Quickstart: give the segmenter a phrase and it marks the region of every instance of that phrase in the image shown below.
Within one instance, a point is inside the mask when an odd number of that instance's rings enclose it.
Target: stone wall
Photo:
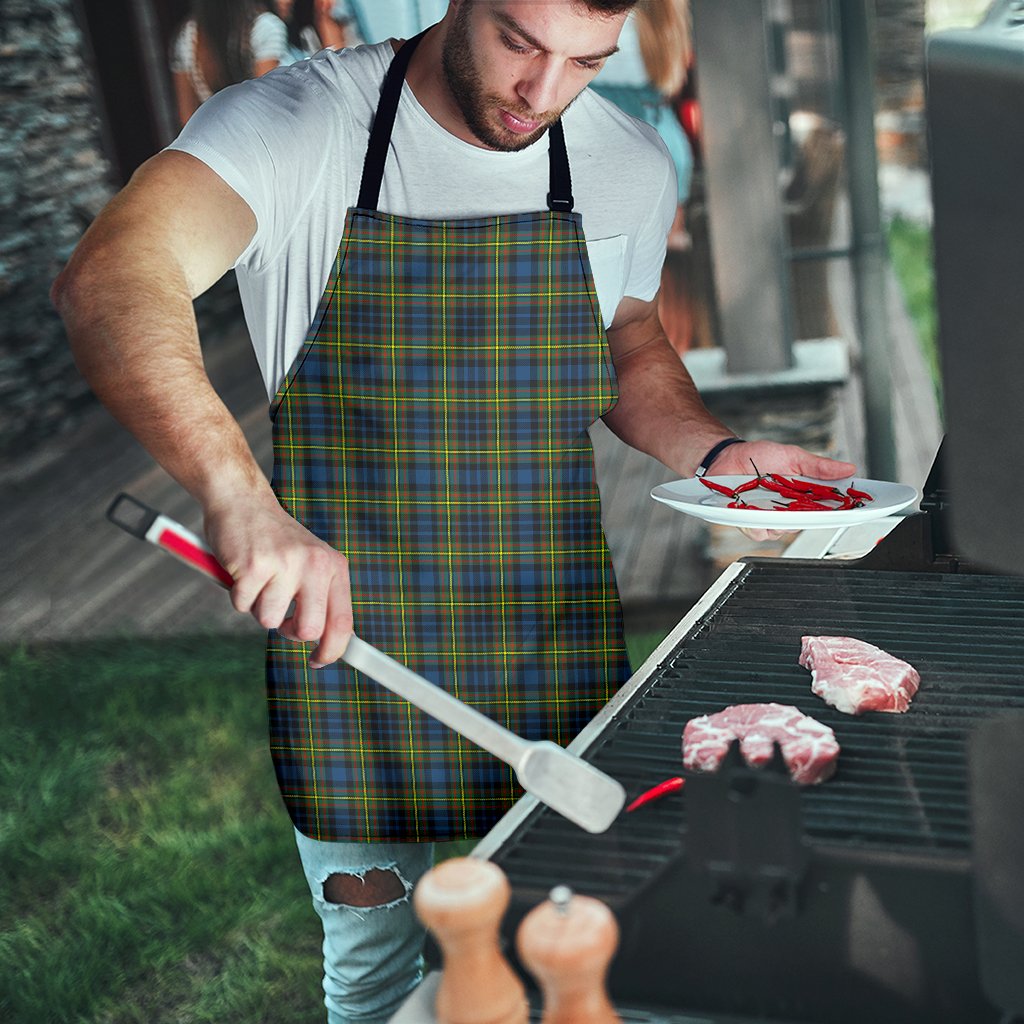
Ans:
[[[75,369],[60,321],[49,302],[47,290],[87,225],[112,193],[109,165],[103,153],[97,107],[84,57],[85,44],[73,17],[71,0],[3,0],[0,10],[0,461],[15,458],[49,435],[71,428],[91,401],[89,390]]]

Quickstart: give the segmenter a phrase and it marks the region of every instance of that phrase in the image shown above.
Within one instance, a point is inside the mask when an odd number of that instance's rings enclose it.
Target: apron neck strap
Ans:
[[[381,96],[375,115],[364,160],[364,164],[357,206],[361,209],[376,210],[383,176],[385,162],[406,72],[413,53],[427,31],[425,30],[404,43],[392,59],[382,85]]]
[[[406,72],[413,53],[428,30],[426,29],[404,43],[392,60],[383,82],[380,99],[375,115],[365,156],[357,208],[376,211],[383,178],[384,168]],[[547,203],[548,209],[557,212],[572,212],[574,202],[571,190],[571,180],[562,124],[559,119],[549,127],[549,188]]]
[[[549,137],[549,191],[547,197],[547,205],[549,210],[557,212],[572,212],[574,203],[571,187],[571,181],[569,165],[561,118],[552,123],[548,131]]]

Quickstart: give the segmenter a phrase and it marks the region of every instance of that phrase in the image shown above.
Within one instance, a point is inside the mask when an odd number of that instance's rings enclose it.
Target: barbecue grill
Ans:
[[[1003,712],[1024,711],[1024,579],[974,572],[945,550],[932,548],[945,515],[937,465],[925,488],[928,511],[907,518],[870,556],[855,563],[754,559],[733,564],[579,739],[584,758],[623,783],[631,797],[681,770],[681,733],[687,720],[734,703],[774,701],[795,706],[833,728],[842,746],[837,776],[820,786],[800,788],[790,783],[784,769],[752,770],[734,756],[714,775],[689,775],[685,790],[621,817],[606,834],[586,837],[552,812],[520,804],[483,842],[479,850],[506,871],[515,894],[504,928],[510,944],[521,917],[558,883],[608,902],[623,932],[609,981],[617,1005],[702,1015],[703,1020],[958,1022],[1000,1021],[1011,1003],[998,1007],[986,993],[979,947],[992,944],[979,918],[974,865],[975,824],[993,773],[998,790],[1020,755],[997,753]],[[797,664],[803,634],[856,636],[917,666],[923,683],[907,715],[844,716],[811,694],[808,673]]]

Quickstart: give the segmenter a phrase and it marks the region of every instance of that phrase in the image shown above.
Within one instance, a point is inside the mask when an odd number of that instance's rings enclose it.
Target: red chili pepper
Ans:
[[[760,486],[765,489],[787,496],[795,497],[803,493],[785,485],[771,477],[760,479]]]
[[[776,493],[785,498],[796,500],[801,500],[810,501],[817,500],[812,495],[806,492],[787,487],[773,480],[761,483],[765,488]]]
[[[684,786],[685,780],[680,777],[674,777],[661,782],[643,793],[627,806],[626,811],[628,813],[647,803],[658,799],[670,793],[680,790]]]
[[[770,478],[778,484],[789,489],[810,494],[814,486],[802,481],[793,480],[780,474],[770,473]]]
[[[849,497],[863,501],[872,501],[873,497],[866,492],[855,489],[852,487],[848,487],[846,492]]]
[[[736,493],[731,489],[708,479],[705,477],[700,477],[700,482],[710,489],[734,499],[736,498]]]
[[[791,502],[783,507],[787,510],[800,511],[834,511],[831,507],[820,502],[805,497],[791,501]]]
[[[735,492],[737,495],[751,490],[757,489],[761,483],[760,478],[755,477],[739,485],[735,488]]]
[[[785,486],[815,498],[823,498],[842,497],[843,493],[840,489],[836,487],[798,478],[787,478],[778,474],[771,474],[771,476]]]

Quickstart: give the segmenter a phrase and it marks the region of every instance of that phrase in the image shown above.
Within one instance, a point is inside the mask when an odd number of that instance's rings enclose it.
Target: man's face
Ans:
[[[446,84],[472,135],[489,148],[508,151],[521,149],[534,142],[598,73],[606,57],[617,49],[618,36],[626,15],[599,15],[570,0],[459,0],[444,43],[442,58]]]

